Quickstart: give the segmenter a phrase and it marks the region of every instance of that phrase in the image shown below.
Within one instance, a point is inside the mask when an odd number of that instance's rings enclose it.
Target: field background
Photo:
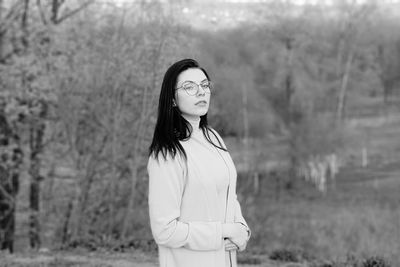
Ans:
[[[238,171],[237,192],[242,211],[252,230],[252,237],[245,252],[240,253],[239,266],[286,266],[339,267],[400,266],[400,72],[400,1],[199,1],[147,1],[53,0],[45,1],[0,1],[0,248],[0,266],[157,266],[156,248],[149,228],[147,204],[147,153],[157,116],[158,96],[163,75],[168,65],[182,58],[196,58],[209,73],[215,86],[208,121],[224,138]],[[331,179],[327,174],[323,190],[305,178],[308,164],[325,163],[326,156],[335,154],[339,171]],[[387,265],[366,264],[373,256]]]

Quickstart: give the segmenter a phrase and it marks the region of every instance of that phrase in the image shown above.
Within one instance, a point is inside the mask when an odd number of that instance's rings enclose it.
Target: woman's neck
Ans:
[[[194,130],[198,130],[200,127],[200,117],[191,117],[183,115],[181,116],[190,123],[193,129]]]

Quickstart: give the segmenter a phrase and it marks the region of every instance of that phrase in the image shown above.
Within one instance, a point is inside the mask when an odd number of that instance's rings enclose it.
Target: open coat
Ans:
[[[189,140],[180,142],[187,153],[187,160],[178,153],[173,158],[169,153],[165,160],[160,153],[158,160],[151,155],[148,162],[149,184],[149,210],[152,233],[159,249],[160,267],[236,267],[236,251],[226,252],[224,246],[222,235],[222,223],[239,222],[248,225],[243,217],[236,193],[236,185],[237,173],[233,162],[228,152],[214,148],[225,163],[229,173],[229,185],[226,191],[225,208],[221,203],[215,184],[214,173],[202,156],[199,139],[203,138],[201,130],[198,132],[194,132]],[[215,131],[215,136],[211,134],[212,138],[219,138],[224,146],[223,141]]]

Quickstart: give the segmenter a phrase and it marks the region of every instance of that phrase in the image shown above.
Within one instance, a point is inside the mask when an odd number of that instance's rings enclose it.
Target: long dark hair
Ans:
[[[185,158],[187,158],[186,153],[179,141],[186,140],[190,137],[193,129],[188,121],[182,116],[177,106],[174,107],[173,103],[175,96],[175,88],[178,76],[182,72],[191,68],[196,68],[203,71],[208,80],[210,80],[209,76],[205,70],[193,59],[184,59],[175,63],[169,67],[164,76],[159,99],[158,112],[158,116],[155,128],[152,142],[149,148],[149,155],[155,154],[154,155],[157,159],[160,152],[161,152],[165,160],[169,152],[174,158],[177,152],[181,154]],[[218,137],[208,125],[207,118],[207,114],[200,116],[200,127],[207,140],[213,145],[219,149],[226,151]],[[210,137],[210,131],[218,141],[218,145],[213,142]]]

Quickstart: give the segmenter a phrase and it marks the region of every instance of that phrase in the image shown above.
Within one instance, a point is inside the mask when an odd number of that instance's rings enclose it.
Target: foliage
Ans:
[[[379,256],[373,256],[364,260],[362,264],[362,267],[390,267],[391,265],[388,260],[383,257]]]
[[[287,262],[299,262],[300,260],[298,256],[298,253],[294,251],[286,249],[277,249],[279,250],[275,250],[270,254],[269,258],[272,260]]]
[[[2,263],[1,267],[77,267],[81,266],[90,267],[112,267],[113,265],[106,263],[100,263],[102,264],[96,263],[95,264],[88,262],[74,261],[56,258],[55,259],[48,262],[20,263],[16,262],[6,263],[4,264]]]
[[[238,255],[237,262],[239,264],[257,265],[261,264],[262,262],[263,261],[259,258],[255,256],[239,253]]]
[[[351,255],[347,255],[345,260],[335,260],[330,262],[320,263],[315,263],[317,262],[312,263],[312,266],[325,267],[372,267],[372,266],[376,267],[380,266],[385,267],[389,267],[391,266],[389,262],[383,257],[379,256],[371,256],[364,259],[355,257],[356,256],[349,254]]]
[[[64,244],[61,248],[64,250],[68,250],[72,251],[77,250],[83,250],[89,252],[102,252],[100,251],[109,252],[121,252],[121,253],[134,251],[153,252],[157,252],[157,246],[154,240],[152,239],[126,238],[122,239],[112,238],[104,235],[100,236],[95,235],[90,238],[86,238],[76,239],[68,243]]]

